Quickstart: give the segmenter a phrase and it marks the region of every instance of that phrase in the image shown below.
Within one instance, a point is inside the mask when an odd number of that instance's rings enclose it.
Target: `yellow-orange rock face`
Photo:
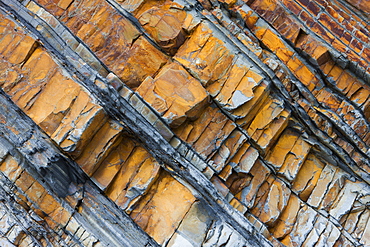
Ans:
[[[191,37],[179,50],[175,56],[175,59],[183,65],[191,70],[195,77],[199,79],[205,87],[206,86],[219,80],[225,80],[226,73],[230,67],[234,56],[224,45],[224,44],[220,39],[213,37],[211,29],[205,24],[201,23],[196,29]]]
[[[172,127],[176,127],[180,125],[188,118],[194,120],[198,118],[202,111],[208,104],[208,94],[198,81],[191,77],[185,69],[176,63],[164,66],[154,80],[149,78],[143,82],[137,90],[138,93],[162,115]]]
[[[139,196],[141,191],[146,191],[155,180],[159,171],[159,165],[150,155],[146,150],[140,147],[136,147],[131,153],[125,155],[131,155],[127,158],[118,160],[118,162],[126,161],[121,165],[116,168],[116,169],[120,168],[118,172],[115,174],[114,179],[110,184],[107,193],[108,197],[114,201],[123,208],[127,208],[130,202],[134,200]],[[103,172],[104,172],[108,169],[104,169]]]
[[[143,26],[150,36],[154,38],[161,47],[171,54],[174,54],[176,51],[182,44],[185,40],[186,36],[185,30],[187,22],[187,18],[190,18],[186,12],[181,9],[182,6],[175,3],[171,1],[167,1],[166,3],[160,6],[156,4],[150,8],[144,5],[138,14],[136,15],[141,25]]]
[[[131,216],[138,225],[140,226],[159,243],[163,244],[168,237],[173,234],[180,221],[185,215],[195,200],[195,197],[190,192],[190,191],[172,177],[163,173],[157,183],[153,185],[152,189],[148,193],[142,200],[138,202],[138,206],[132,211]],[[150,203],[147,202],[150,197]]]

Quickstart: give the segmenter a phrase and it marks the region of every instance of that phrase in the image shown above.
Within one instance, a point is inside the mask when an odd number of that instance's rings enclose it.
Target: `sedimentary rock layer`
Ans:
[[[321,1],[203,1],[23,0],[1,0],[0,5],[0,64],[2,161],[0,165],[3,201],[1,222],[5,225],[1,241],[9,245],[64,246],[309,246],[352,246],[369,245],[370,141],[370,82],[368,18],[369,11],[363,2]]]

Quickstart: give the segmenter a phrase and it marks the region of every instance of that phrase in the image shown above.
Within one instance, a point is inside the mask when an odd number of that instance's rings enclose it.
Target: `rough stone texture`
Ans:
[[[163,67],[157,76],[153,79],[149,77],[141,84],[137,91],[143,98],[147,102],[162,115],[171,127],[179,126],[188,118],[194,120],[198,118],[201,112],[207,105],[208,101],[208,97],[207,93],[200,83],[196,80],[179,64],[173,63]]]
[[[0,246],[318,246],[370,246],[370,203],[370,81],[369,12],[368,1],[315,1],[293,0],[276,1],[256,0],[243,1],[147,0],[1,0],[0,5],[0,143]]]

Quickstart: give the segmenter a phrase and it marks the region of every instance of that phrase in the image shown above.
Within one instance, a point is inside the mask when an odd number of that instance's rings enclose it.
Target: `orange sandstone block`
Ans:
[[[219,178],[216,176],[214,176],[210,179],[212,183],[218,191],[223,197],[226,197],[229,192],[229,190],[225,183]]]
[[[226,165],[219,174],[219,176],[222,180],[226,181],[230,175],[231,175],[233,171],[233,167],[229,165]]]
[[[300,137],[295,143],[293,147],[287,155],[285,160],[284,163],[280,169],[278,173],[290,182],[294,180],[297,175],[298,172],[305,160],[311,147],[311,145],[306,142]]]
[[[277,4],[274,2],[272,2],[264,0],[254,0],[256,1],[251,1],[247,3],[251,8],[255,10],[259,10],[259,14],[270,9],[274,9],[274,8]]]
[[[284,238],[280,241],[286,246],[300,246],[305,240],[306,239],[301,237],[303,236],[307,236],[312,229],[314,229],[314,224],[317,217],[317,212],[308,206],[301,203],[299,211],[298,210],[296,221],[290,233]]]
[[[229,7],[233,7],[233,5],[238,1],[236,0],[220,0],[220,2],[226,3]]]
[[[306,11],[301,11],[299,15],[299,18],[305,23],[307,27],[313,27],[317,21],[311,17],[309,13]]]
[[[362,54],[363,58],[368,61],[370,61],[370,49],[368,48],[364,48]]]
[[[10,33],[3,38],[0,47],[0,53],[5,57],[9,57],[22,39],[22,36],[19,35],[13,32],[11,33]]]
[[[70,109],[72,103],[77,97],[79,93],[79,86],[73,81],[65,77],[59,72],[53,75],[47,82],[46,85],[36,99],[31,103],[33,103],[26,112],[48,135],[52,135],[57,129],[62,122],[66,112]],[[60,89],[57,91],[54,89],[56,88]]]
[[[79,95],[75,101],[71,109],[62,121],[62,124],[55,131],[52,135],[51,138],[59,144],[61,148],[70,153],[75,157],[78,157],[94,135],[104,123],[106,118],[106,115],[102,107],[96,105],[90,102],[91,98],[81,89],[80,90]]]
[[[39,4],[49,12],[55,16],[58,17],[62,15],[67,7],[71,5],[70,4],[71,0],[37,0],[36,2]],[[30,8],[31,6],[33,7],[32,10],[36,10],[34,8],[35,6],[31,3],[29,3],[27,7]]]
[[[107,189],[106,194],[122,208],[129,212],[130,212],[134,204],[151,186],[156,180],[158,176],[160,167],[156,161],[146,150],[141,147],[136,147],[133,151],[125,150],[125,146],[120,146],[116,153],[114,152],[109,156],[107,161],[112,162],[116,162],[113,167],[101,167],[106,169],[98,170],[97,178],[106,186],[109,182],[109,186]],[[123,151],[127,153],[120,153],[119,151]]]
[[[291,130],[293,129],[286,129],[282,134],[278,140],[276,144],[272,149],[267,155],[266,160],[278,171],[284,163],[285,160],[287,155],[292,149],[299,137],[299,133],[296,131]]]
[[[280,215],[284,210],[288,203],[289,198],[291,193],[288,187],[284,183],[279,180],[274,180],[271,185],[267,191],[262,191],[264,194],[261,198],[258,203],[254,205],[254,208],[250,211],[256,216],[263,222],[269,226],[273,226]],[[258,192],[260,195],[260,191]],[[261,186],[260,190],[262,189]]]
[[[97,56],[103,62],[119,77],[130,87],[135,88],[148,76],[154,76],[163,64],[167,63],[167,57],[144,38],[140,37],[140,33],[134,25],[115,10],[108,3],[94,0],[88,1],[85,0],[78,3],[72,3],[65,12],[60,19],[76,35],[84,41]]]
[[[290,60],[286,64],[288,68],[292,71],[296,71],[303,66],[303,64],[297,57],[293,56],[292,56]]]
[[[290,59],[293,54],[294,54],[293,51],[289,50],[285,45],[281,38],[275,34],[269,29],[267,29],[263,36],[262,41],[265,45],[271,49],[284,63],[287,63]]]
[[[121,168],[122,166],[131,154],[137,144],[134,141],[127,137],[123,137],[118,139],[119,145],[114,145],[107,151],[104,152],[107,153],[103,156],[106,156],[100,164],[99,166],[93,174],[92,178],[103,190],[107,188]]]
[[[117,59],[122,61],[121,62],[113,61],[111,63],[111,69],[121,78],[124,83],[130,87],[134,89],[139,86],[142,81],[148,76],[154,76],[168,60],[167,56],[157,49],[152,45],[144,38],[140,37],[132,46],[128,54],[123,54]],[[109,66],[110,64],[106,64]]]
[[[305,161],[299,171],[294,181],[293,182],[292,190],[296,192],[303,201],[307,201],[308,198],[315,187],[317,183],[321,173],[324,166],[324,164],[312,154],[310,154]]]
[[[252,28],[251,29],[257,37],[257,38],[261,40],[263,37],[266,31],[268,30],[269,26],[267,22],[260,18],[259,18]]]
[[[328,77],[331,77],[333,81],[337,81],[340,76],[342,75],[343,71],[343,69],[338,66],[334,66],[330,71],[328,75]]]
[[[157,4],[145,10],[144,12],[140,11],[140,13],[137,17],[139,21],[144,28],[149,34],[149,35],[155,39],[160,46],[171,54],[175,54],[177,50],[182,44],[185,40],[186,34],[183,28],[186,24],[185,22],[190,18],[186,12],[182,10],[180,6],[173,2],[167,2],[159,7]]]
[[[14,182],[15,182],[18,177],[19,177],[23,170],[23,169],[15,158],[9,155],[1,162],[0,167],[0,171],[9,179]]]
[[[267,84],[264,80],[262,83],[253,90],[254,97],[249,101],[238,108],[232,111],[232,113],[237,119],[236,118],[236,123],[242,126],[247,125],[249,125],[255,116],[257,114],[268,98],[268,97],[270,90],[269,84]]]
[[[335,38],[335,37],[324,29],[319,23],[315,22],[314,23],[311,28],[311,30],[319,35],[326,41],[331,44]]]
[[[271,230],[272,233],[274,237],[279,239],[283,238],[289,234],[293,227],[296,221],[297,215],[300,208],[300,202],[298,198],[298,197],[293,194],[291,194],[289,199],[285,208],[277,220],[274,226]]]
[[[262,110],[258,112],[250,126],[249,126],[247,130],[249,135],[252,136],[255,132],[264,128],[265,127],[272,121],[279,116],[279,115],[284,109],[281,101],[274,99],[270,97],[268,101],[265,105]]]
[[[15,181],[16,186],[21,190],[24,192],[26,192],[31,185],[35,182],[35,180],[28,172],[24,170],[21,174],[19,178]]]
[[[35,48],[37,44],[36,45],[35,39],[29,36],[25,36],[19,43],[17,47],[12,51],[12,55],[8,59],[10,63],[17,64],[19,64],[25,61],[25,60],[29,54]]]
[[[30,55],[26,62],[23,64],[22,69],[18,65],[14,64],[8,64],[9,68],[13,68],[6,73],[9,80],[5,80],[2,86],[4,90],[21,109],[27,110],[32,104],[36,98],[37,98],[38,94],[45,85],[50,75],[51,76],[54,71],[55,63],[51,59],[49,55],[44,52],[41,48],[36,48]]]
[[[59,5],[57,6],[63,9],[67,9],[73,1],[74,0],[60,0],[57,5]]]
[[[328,75],[329,73],[335,65],[334,61],[330,60],[329,61],[321,65],[320,68],[325,75]]]
[[[352,95],[350,96],[350,100],[356,104],[359,105],[363,105],[367,100],[370,96],[370,88],[365,86],[362,88],[361,88]]]
[[[310,1],[308,5],[307,6],[307,10],[312,14],[315,16],[317,16],[321,11],[320,7],[313,1]]]
[[[212,158],[213,162],[212,166],[217,170],[215,171],[221,171],[228,162],[230,158],[234,156],[234,155],[243,144],[246,140],[246,136],[241,132],[237,130],[234,130],[228,137],[216,153]]]
[[[283,0],[282,3],[291,11],[292,11],[297,17],[302,10],[302,6],[301,8],[295,1],[291,0]]]
[[[235,55],[226,47],[223,41],[216,37],[214,37],[211,29],[207,24],[201,23],[195,30],[190,39],[181,46],[174,58],[185,67],[190,70],[193,76],[200,80],[205,88],[209,84],[215,81],[221,80],[226,76],[229,69],[230,69]]]
[[[316,96],[317,100],[322,103],[323,103],[330,108],[335,111],[337,111],[342,102],[337,99],[331,92],[324,88],[325,89],[320,90],[320,91]]]
[[[215,105],[211,105],[210,107],[206,109],[197,120],[193,121],[188,121],[186,122],[178,128],[174,130],[174,133],[179,136],[179,138],[185,141],[191,145],[195,143],[207,127],[210,122],[218,110],[216,106]]]
[[[236,61],[228,72],[228,77],[224,80],[215,81],[215,82],[207,86],[207,90],[210,94],[212,96],[223,105],[227,106],[234,92],[249,70],[250,67],[246,64],[240,63],[238,58]],[[233,103],[231,102],[230,106]]]
[[[39,182],[35,181],[25,192],[26,194],[34,203],[38,204],[44,196],[46,194],[46,190],[44,188]]]
[[[65,226],[69,221],[72,216],[72,214],[64,208],[62,207],[58,207],[60,208],[56,208],[50,215],[50,216],[54,221],[58,223],[62,226]]]
[[[134,149],[134,150],[121,166],[119,173],[114,177],[114,179],[107,190],[106,195],[114,201],[119,197],[123,190],[126,190],[135,173],[141,166],[145,161],[145,160],[150,158],[150,154],[143,148],[139,146]]]
[[[342,189],[343,184],[343,180],[344,180],[342,176],[344,174],[340,174],[339,172],[337,173],[336,173],[327,191],[324,196],[320,205],[319,208],[320,209],[327,211],[332,207],[339,193]],[[350,200],[347,201],[350,202]]]
[[[294,73],[299,80],[312,92],[318,82],[318,81],[315,77],[314,73],[311,72],[307,66],[303,65],[298,69],[294,72]]]
[[[234,123],[230,120],[222,113],[218,110],[215,115],[211,118],[209,123],[202,133],[198,137],[193,145],[193,148],[200,153],[203,158],[207,158],[211,155],[220,147],[223,142],[236,127]],[[189,137],[193,138],[196,136],[191,136]]]
[[[187,188],[173,178],[168,174],[163,172],[156,182],[142,199],[138,203],[137,207],[132,211],[130,215],[137,224],[152,237],[157,243],[162,244],[173,234],[183,218],[195,200],[195,198]]]
[[[341,38],[340,36],[340,40],[346,44],[348,47],[351,42],[353,38],[351,34],[352,33],[347,32],[349,31],[344,31],[343,35],[342,36]]]
[[[251,169],[257,160],[259,156],[259,152],[254,148],[250,146],[250,144],[246,142],[243,145],[238,151],[232,158],[229,163],[230,164],[234,167],[235,171],[243,173],[248,173]]]
[[[326,47],[318,45],[314,50],[311,56],[316,60],[319,66],[320,66],[325,63],[331,59],[328,49]]]
[[[319,206],[325,195],[325,193],[330,185],[331,181],[332,182],[333,178],[337,171],[338,170],[330,165],[326,165],[323,169],[321,173],[317,183],[315,187],[312,191],[312,192],[307,201],[307,203],[315,208]]]
[[[250,175],[253,177],[249,185],[243,189],[244,191],[249,193],[244,193],[242,192],[237,194],[236,197],[248,207],[250,207],[254,205],[260,186],[264,183],[269,176],[270,175],[270,171],[258,158],[257,160],[250,171]]]
[[[244,213],[245,213],[246,209],[245,206],[242,205],[237,199],[234,198],[230,201],[230,205],[239,211],[239,212]]]
[[[123,208],[127,208],[125,212],[131,212],[132,208],[136,207],[136,203],[145,193],[145,192],[149,190],[158,177],[160,172],[161,167],[157,161],[152,157],[145,160],[140,167],[132,177],[132,178],[127,186],[126,190],[123,190],[116,200],[117,205]]]
[[[336,39],[332,41],[331,46],[333,47],[338,51],[342,53],[346,53],[347,52],[348,54],[348,49],[345,48],[348,48],[344,45],[343,44],[339,39]],[[358,55],[353,53],[353,52],[349,52],[352,53],[355,55]]]
[[[172,127],[177,127],[183,123],[188,118],[193,120],[197,119],[208,104],[208,94],[199,81],[194,79],[182,66],[176,63],[172,63],[163,67],[154,80],[149,79],[145,80],[137,90],[138,93],[162,115]]]
[[[240,195],[242,194],[240,192],[246,187],[250,185],[251,181],[253,178],[252,176],[248,174],[243,172],[237,173],[233,172],[227,179],[226,181],[226,185],[229,191],[238,198],[241,199]]]
[[[290,111],[285,109],[282,104],[282,102],[276,99],[270,99],[256,116],[253,120],[250,126],[246,128],[248,133],[254,141],[256,141],[262,150],[267,151],[271,145],[275,142],[276,139],[285,128],[288,122],[288,118],[290,114]]]
[[[55,211],[56,209],[60,207],[60,205],[50,194],[46,194],[42,199],[38,205],[43,212],[48,215],[49,215]]]
[[[245,22],[248,28],[251,29],[253,28],[259,19],[258,15],[254,13],[251,13],[245,16]],[[252,12],[251,10],[250,12]]]
[[[96,170],[97,170],[103,160],[106,158],[110,151],[116,147],[121,139],[121,134],[123,127],[117,123],[111,120],[107,120],[103,125],[92,138],[87,144],[80,154],[75,160],[85,172],[87,174],[91,177]]]

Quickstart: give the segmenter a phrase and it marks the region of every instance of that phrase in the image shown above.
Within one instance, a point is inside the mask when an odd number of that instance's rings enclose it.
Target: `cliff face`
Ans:
[[[0,0],[0,15],[0,246],[309,246],[370,246],[370,68],[369,23],[370,5],[368,1],[242,0],[174,0]]]

